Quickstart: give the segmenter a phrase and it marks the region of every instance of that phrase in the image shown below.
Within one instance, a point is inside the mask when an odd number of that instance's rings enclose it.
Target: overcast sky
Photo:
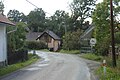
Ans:
[[[27,0],[31,2],[40,8],[41,8],[46,12],[51,14],[51,15],[57,10],[64,10],[68,12],[69,10],[69,4],[73,1],[71,0]],[[5,7],[4,11],[5,10],[4,14],[5,12],[5,16],[9,11],[10,10],[16,9],[17,10],[24,13],[25,15],[29,14],[29,13],[32,9],[33,11],[35,7],[29,3],[25,0],[2,0],[4,4]],[[98,2],[101,2],[103,0],[98,0]],[[48,14],[47,14],[48,16],[50,15]]]

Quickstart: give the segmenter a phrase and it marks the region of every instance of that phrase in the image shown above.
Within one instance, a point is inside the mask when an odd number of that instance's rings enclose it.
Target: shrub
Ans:
[[[46,49],[47,47],[47,46],[44,42],[38,41],[40,42],[34,41],[28,41],[26,42],[28,50],[29,49],[33,49],[31,50],[36,49],[34,50]]]
[[[63,49],[66,50],[79,50],[80,48],[80,36],[82,32],[82,31],[78,29],[76,32],[72,32],[71,34],[71,32],[67,32],[63,37]]]

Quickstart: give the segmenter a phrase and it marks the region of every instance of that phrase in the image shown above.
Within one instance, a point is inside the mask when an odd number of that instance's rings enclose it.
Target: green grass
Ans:
[[[60,53],[64,53],[71,54],[79,54],[80,52],[80,50],[71,50],[67,51],[69,50],[62,50],[64,49],[60,50]]]
[[[103,67],[102,66],[97,69],[96,72],[100,77],[100,80],[120,80],[120,59],[117,59],[117,67],[115,68],[112,67],[112,59],[109,57],[104,57],[105,61],[106,59],[107,64],[106,68],[107,67],[106,71],[106,75],[104,77],[103,72]]]
[[[87,54],[82,54],[81,57],[87,59],[97,61],[101,61],[102,59],[102,57],[100,56],[94,55],[96,54],[89,53]]]
[[[0,68],[0,76],[2,76],[17,70],[27,66],[33,63],[34,61],[35,63],[38,59],[38,57],[39,56],[35,55],[30,54],[29,56],[29,60],[25,61],[26,62],[21,62],[11,65],[9,65],[3,68]]]
[[[103,71],[103,67],[102,66],[100,67],[96,70],[96,72],[99,76],[100,80],[120,80],[120,69],[116,68],[109,67],[107,66],[106,70],[106,74],[104,75]]]
[[[40,51],[51,52],[47,49],[41,49]]]
[[[96,68],[95,72],[99,77],[100,79],[98,80],[120,80],[120,59],[117,59],[117,67],[115,68],[112,67],[112,61],[111,57],[106,56],[108,57],[106,57],[98,56],[94,54],[82,54],[81,57],[91,60],[102,62],[105,58],[107,64],[106,69],[106,75],[104,75],[103,71],[103,67],[101,63],[101,65],[97,70]]]

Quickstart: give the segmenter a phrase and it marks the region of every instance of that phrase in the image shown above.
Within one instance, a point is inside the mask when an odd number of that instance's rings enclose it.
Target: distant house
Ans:
[[[6,25],[16,25],[10,21],[4,16],[1,14],[0,15],[0,66],[5,66],[3,65],[7,64],[7,42],[6,44],[7,39],[7,35],[6,32],[7,34],[6,29]]]
[[[53,32],[49,30],[45,30],[41,35],[40,34],[36,40],[38,41],[42,41],[45,42],[50,50],[57,51],[60,47],[61,41],[60,37],[59,37]]]

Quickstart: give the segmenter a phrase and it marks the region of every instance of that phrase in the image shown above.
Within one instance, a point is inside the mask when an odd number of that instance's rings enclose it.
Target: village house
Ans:
[[[0,15],[0,66],[5,66],[3,65],[7,64],[7,35],[6,32],[7,34],[6,29],[6,25],[16,25],[10,21],[4,16],[1,14]]]
[[[60,37],[59,37],[53,32],[49,30],[45,30],[41,35],[40,34],[36,40],[38,41],[42,41],[46,43],[50,51],[51,50],[55,51],[59,50],[61,44],[61,40]]]

